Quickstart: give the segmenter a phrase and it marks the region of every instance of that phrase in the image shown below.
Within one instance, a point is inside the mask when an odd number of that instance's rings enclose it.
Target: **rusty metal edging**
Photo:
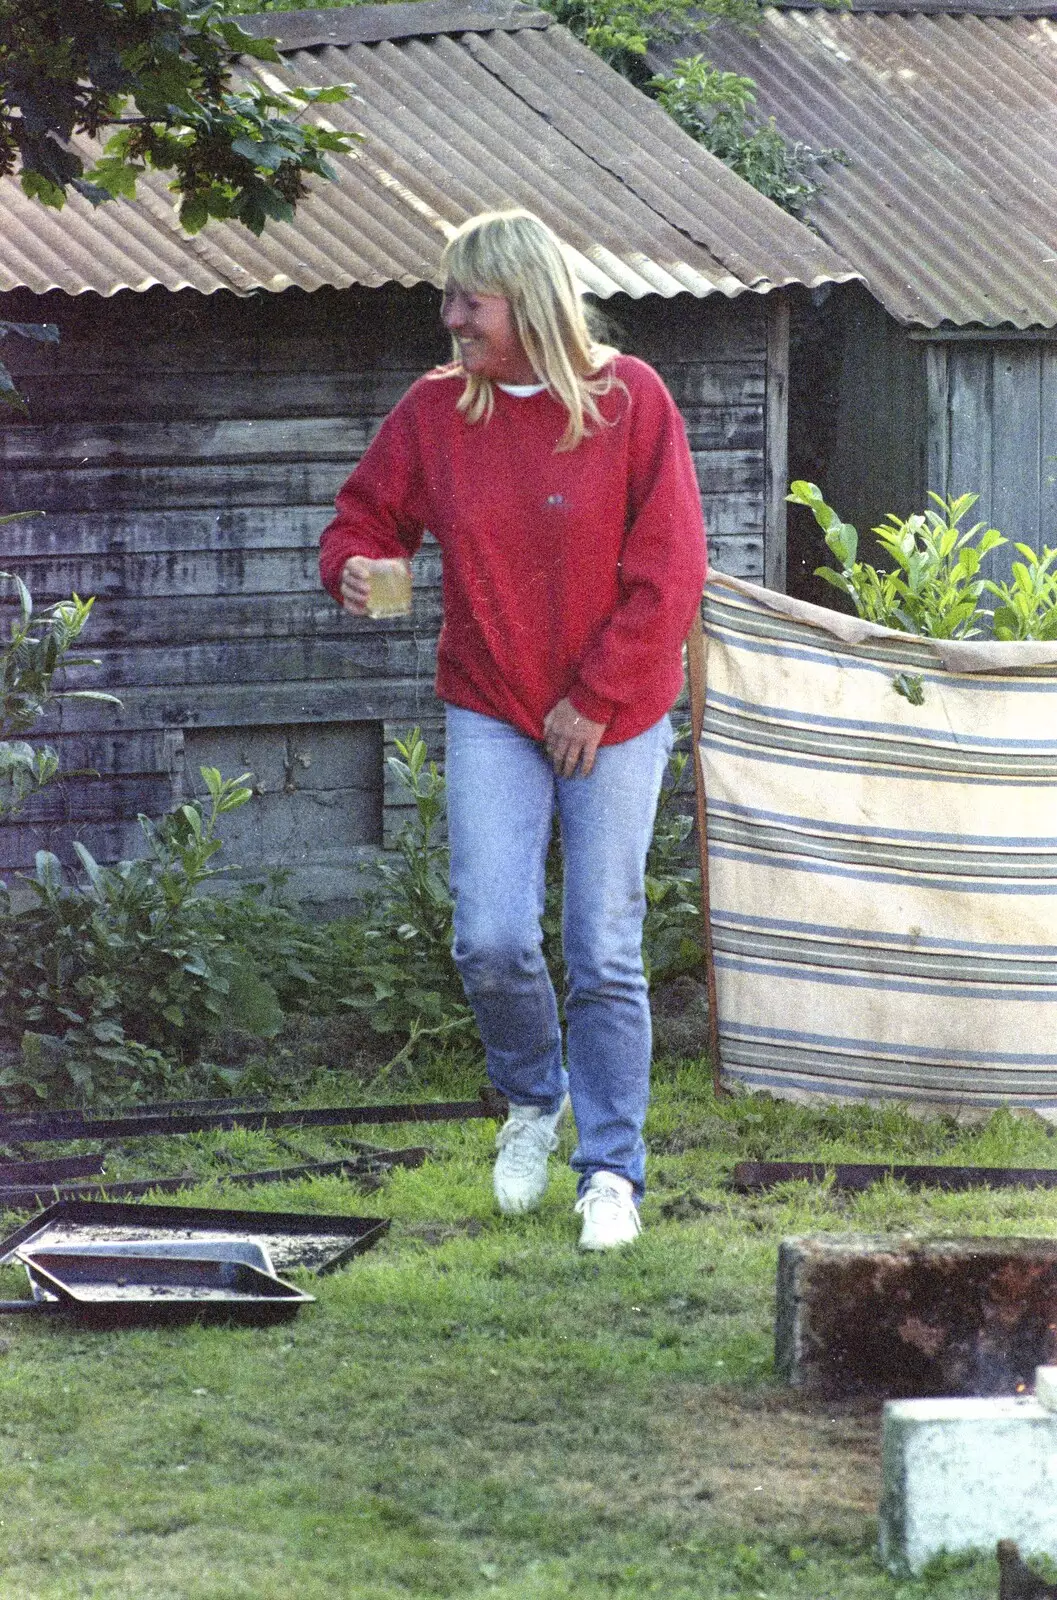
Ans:
[[[999,1167],[767,1161],[736,1163],[731,1175],[730,1186],[743,1192],[758,1192],[788,1181],[831,1182],[837,1190],[860,1191],[886,1179],[902,1182],[909,1187],[959,1191],[980,1187],[1005,1188],[1057,1188],[1057,1169],[1039,1169]]]
[[[0,1185],[0,1211],[15,1211],[34,1204],[50,1204],[62,1200],[124,1198],[153,1193],[173,1193],[210,1183],[246,1187],[325,1176],[366,1177],[390,1166],[418,1167],[426,1158],[426,1148],[419,1146],[401,1150],[372,1149],[369,1155],[257,1171],[216,1174],[189,1174],[178,1177],[115,1181],[111,1183],[80,1183],[10,1186]]]
[[[33,1142],[56,1142],[79,1139],[144,1137],[241,1128],[254,1129],[290,1126],[317,1127],[500,1118],[506,1115],[506,1100],[488,1088],[475,1101],[435,1102],[269,1110],[257,1109],[120,1115],[113,1117],[85,1117],[78,1114],[51,1113],[38,1116],[0,1116],[0,1139]]]
[[[48,1186],[68,1179],[85,1178],[103,1174],[105,1167],[103,1154],[85,1155],[22,1161],[0,1162],[0,1189],[37,1184]]]

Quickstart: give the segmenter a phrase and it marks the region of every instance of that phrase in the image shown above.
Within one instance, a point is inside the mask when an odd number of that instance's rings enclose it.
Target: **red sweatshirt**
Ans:
[[[634,357],[618,356],[613,366],[621,383],[598,402],[609,425],[592,431],[573,451],[555,451],[568,419],[564,407],[546,391],[524,398],[496,389],[494,413],[488,421],[469,425],[455,408],[465,382],[461,373],[419,379],[392,411],[337,497],[338,514],[321,535],[321,573],[324,586],[338,600],[343,566],[353,554],[386,559],[415,553],[428,527],[442,550],[444,620],[439,643],[436,689],[441,700],[508,722],[535,740],[543,739],[543,718],[564,695],[587,719],[606,724],[603,744],[623,742],[653,725],[671,706],[682,687],[682,645],[702,593],[705,571],[704,527],[698,488],[680,413],[656,372]]]

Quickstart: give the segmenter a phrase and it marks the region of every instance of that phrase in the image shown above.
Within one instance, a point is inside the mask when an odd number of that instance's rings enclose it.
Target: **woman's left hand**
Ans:
[[[568,698],[562,698],[544,718],[544,747],[556,774],[567,779],[574,776],[579,765],[581,777],[588,777],[592,771],[598,747],[607,724],[594,722],[577,712]]]

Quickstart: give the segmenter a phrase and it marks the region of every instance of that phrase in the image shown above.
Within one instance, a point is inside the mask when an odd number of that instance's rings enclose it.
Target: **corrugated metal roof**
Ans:
[[[15,179],[0,180],[0,288],[111,293],[123,288],[270,290],[439,281],[439,252],[454,226],[482,209],[519,203],[541,214],[572,247],[583,282],[594,293],[726,295],[845,280],[858,274],[817,236],[766,200],[682,133],[667,115],[542,13],[488,14],[487,0],[467,10],[443,1],[265,16],[254,31],[286,31],[282,64],[253,64],[252,70],[272,84],[354,82],[355,98],[325,110],[331,125],[368,136],[349,157],[339,158],[340,182],[314,181],[292,224],[270,224],[259,241],[237,224],[213,224],[191,239],[181,233],[165,178],[142,179],[139,200],[93,208],[75,194],[61,213],[24,198]]]
[[[1057,0],[840,0],[841,8],[855,13],[868,12],[916,14],[921,15],[946,14],[969,14],[981,16],[1057,16]],[[772,0],[777,9],[792,10],[833,9],[833,0]]]
[[[808,215],[824,239],[863,272],[874,295],[903,323],[1032,327],[1057,325],[1057,23],[1042,17],[867,13],[775,8],[766,10],[755,37],[724,24],[668,52],[670,57],[701,50],[720,67],[752,77],[758,86],[758,109],[791,137],[844,151],[850,164],[829,166]]]

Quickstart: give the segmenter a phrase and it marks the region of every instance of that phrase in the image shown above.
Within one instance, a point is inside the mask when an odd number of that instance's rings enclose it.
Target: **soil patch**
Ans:
[[[706,984],[688,975],[683,975],[651,987],[650,1000],[655,1054],[695,1058],[707,1052],[709,1044],[708,1023],[708,997]]]
[[[789,1391],[749,1394],[695,1388],[671,1392],[668,1405],[658,1406],[657,1439],[666,1468],[663,1494],[687,1508],[695,1504],[707,1508],[710,1520],[769,1533],[803,1537],[858,1538],[865,1518],[877,1514],[880,1485],[881,1425],[880,1404],[820,1405]]]
[[[597,1505],[600,1514],[657,1515],[688,1533],[728,1529],[801,1543],[812,1538],[861,1541],[864,1523],[876,1517],[880,1489],[881,1417],[879,1404],[816,1404],[789,1390],[749,1394],[707,1386],[659,1387],[640,1454],[631,1464],[615,1463],[613,1473],[590,1481],[567,1477],[568,1490]]]
[[[478,1218],[468,1218],[453,1222],[433,1221],[401,1222],[395,1225],[394,1232],[403,1237],[414,1239],[429,1246],[439,1246],[457,1238],[476,1238],[484,1231],[485,1224]]]
[[[233,1028],[223,1029],[212,1038],[209,1047],[210,1058],[227,1065],[244,1065],[253,1058],[267,1060],[276,1071],[285,1070],[293,1076],[307,1076],[324,1068],[347,1074],[355,1082],[365,1085],[370,1083],[380,1070],[399,1051],[401,1040],[375,1034],[358,1014],[346,1013],[335,1017],[311,1017],[294,1014],[287,1017],[279,1034],[273,1039],[265,1040]],[[399,1087],[395,1077],[389,1086]]]

